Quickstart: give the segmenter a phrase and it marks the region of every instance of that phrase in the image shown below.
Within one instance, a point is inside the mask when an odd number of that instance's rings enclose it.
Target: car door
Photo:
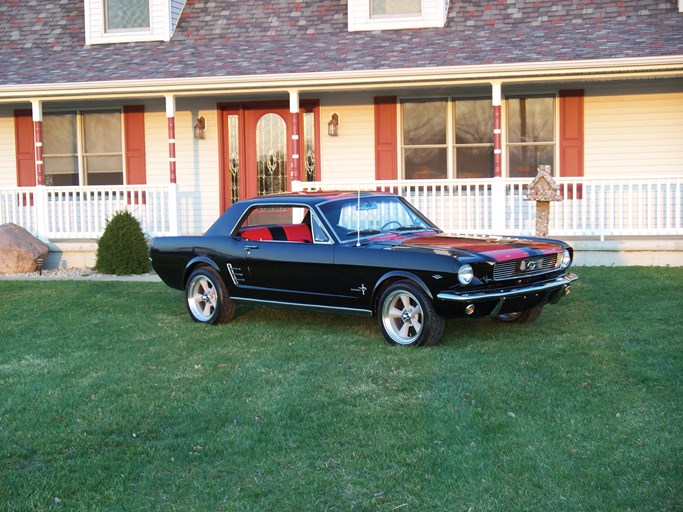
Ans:
[[[307,208],[298,206],[277,206],[258,207],[252,211],[240,232],[243,238],[240,242],[242,246],[244,257],[244,292],[254,299],[273,302],[331,305],[335,302],[329,288],[330,280],[334,274],[334,246],[328,236],[315,236],[320,226]],[[289,240],[285,228],[294,227],[305,223],[313,233],[309,241]]]

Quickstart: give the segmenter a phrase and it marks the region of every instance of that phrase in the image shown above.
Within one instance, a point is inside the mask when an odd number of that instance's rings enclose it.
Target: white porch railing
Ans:
[[[177,184],[92,187],[17,187],[0,189],[0,224],[11,222],[18,224],[43,239],[95,239],[100,237],[109,218],[118,211],[126,209],[138,218],[145,233],[149,236],[178,235],[179,206]],[[601,237],[683,235],[683,176],[664,178],[557,178],[564,200],[551,203],[550,236],[562,237],[583,236]],[[467,234],[533,235],[535,228],[535,203],[524,199],[530,179],[493,178],[480,180],[414,180],[345,182],[329,181],[296,183],[297,188],[305,190],[383,190],[401,194],[445,231]]]
[[[130,185],[125,186],[69,187],[19,187],[0,190],[0,224],[12,222],[21,226],[40,238],[49,240],[60,239],[95,239],[101,236],[108,220],[118,211],[128,210],[139,220],[143,231],[150,236],[177,234],[177,198],[176,185]]]
[[[564,200],[551,203],[550,236],[596,236],[602,239],[607,236],[640,236],[683,235],[683,176],[663,178],[557,178]],[[301,183],[302,190],[379,190],[393,192],[403,196],[445,231],[467,234],[498,234],[533,235],[535,231],[535,202],[524,200],[531,179],[494,178],[478,180],[409,180],[348,182],[326,181]]]

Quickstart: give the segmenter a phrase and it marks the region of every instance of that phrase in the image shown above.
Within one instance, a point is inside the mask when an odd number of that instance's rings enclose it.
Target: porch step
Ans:
[[[575,266],[683,266],[683,237],[674,237],[641,237],[635,238],[625,237],[621,238],[615,237],[603,240],[588,237],[564,238],[575,250]],[[55,240],[48,243],[49,253],[44,265],[44,269],[67,268],[93,268],[96,260],[97,240]]]

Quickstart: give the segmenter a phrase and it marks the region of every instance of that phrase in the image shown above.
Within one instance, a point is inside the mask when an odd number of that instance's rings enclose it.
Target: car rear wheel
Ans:
[[[498,322],[505,323],[530,323],[535,321],[539,317],[543,310],[543,305],[535,308],[521,312],[517,312],[502,314],[495,317],[493,319]]]
[[[445,325],[444,318],[436,312],[430,300],[421,288],[408,281],[399,281],[389,286],[381,294],[378,305],[378,323],[381,331],[389,343],[406,346],[431,345],[439,341],[443,333]]]
[[[230,298],[224,282],[216,270],[210,267],[200,267],[193,271],[189,277],[185,292],[188,312],[194,321],[209,324],[217,324],[229,322],[234,316],[236,305]]]

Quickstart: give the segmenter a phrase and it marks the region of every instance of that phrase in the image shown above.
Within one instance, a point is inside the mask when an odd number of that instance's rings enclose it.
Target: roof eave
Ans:
[[[198,77],[33,84],[0,86],[0,102],[89,98],[126,97],[157,97],[165,95],[191,96],[209,93],[270,92],[296,90],[301,92],[316,91],[403,87],[408,86],[473,84],[497,82],[512,83],[526,82],[615,80],[639,78],[683,78],[683,54],[654,57],[536,62],[374,70],[274,74],[212,77]]]

